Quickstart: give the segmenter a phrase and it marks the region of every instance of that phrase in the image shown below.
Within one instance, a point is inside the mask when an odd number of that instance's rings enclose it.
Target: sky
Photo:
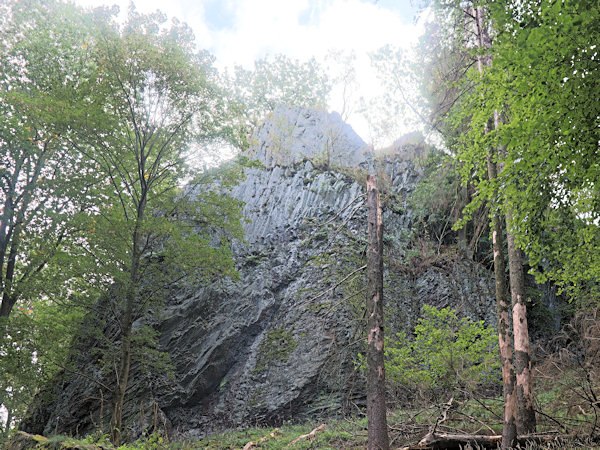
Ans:
[[[357,92],[352,96],[355,100],[362,96],[367,99],[379,94],[379,84],[370,66],[369,53],[387,44],[406,48],[413,44],[422,30],[415,18],[417,11],[413,4],[415,0],[147,0],[137,0],[134,5],[138,11],[146,13],[158,10],[187,23],[195,32],[197,47],[211,51],[216,57],[216,65],[220,68],[231,68],[237,64],[251,69],[254,61],[265,56],[281,53],[295,59],[304,60],[314,57],[321,63],[331,50],[354,51],[356,56]],[[370,129],[364,117],[355,111],[348,116],[347,120],[365,141],[371,140]],[[78,4],[88,7],[118,4],[124,17],[130,0],[74,0]],[[343,103],[340,86],[333,90],[329,103],[330,110],[341,112]],[[339,70],[340,66],[329,64],[332,70]]]

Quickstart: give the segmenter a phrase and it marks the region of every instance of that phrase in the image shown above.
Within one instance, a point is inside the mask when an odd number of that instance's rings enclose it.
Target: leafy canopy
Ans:
[[[459,156],[465,164],[465,177],[472,170],[484,171],[485,151],[492,145],[507,149],[498,156],[504,168],[495,182],[481,180],[476,201],[488,200],[512,213],[511,231],[527,254],[540,280],[551,278],[574,294],[583,292],[580,288],[593,289],[600,277],[599,247],[600,243],[598,188],[600,179],[598,167],[600,134],[599,120],[600,108],[597,101],[599,81],[597,38],[600,27],[600,13],[594,1],[540,1],[534,0],[512,5],[489,4],[489,14],[496,30],[493,47],[493,64],[478,82],[478,86],[462,116],[470,118],[470,131],[464,135],[463,146]],[[486,134],[486,125],[494,110],[502,112],[503,122],[499,129]]]

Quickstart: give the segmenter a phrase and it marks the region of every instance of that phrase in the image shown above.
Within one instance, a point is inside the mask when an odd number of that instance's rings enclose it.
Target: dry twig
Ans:
[[[272,432],[267,435],[262,437],[259,441],[255,442],[251,441],[246,444],[243,448],[243,450],[249,450],[255,448],[256,448],[262,443],[268,440],[268,439],[275,438],[277,433],[279,430],[279,428],[275,428]]]
[[[290,446],[304,439],[310,439],[314,438],[316,434],[320,431],[324,430],[326,425],[322,424],[312,430],[311,432],[300,436],[290,442]]]

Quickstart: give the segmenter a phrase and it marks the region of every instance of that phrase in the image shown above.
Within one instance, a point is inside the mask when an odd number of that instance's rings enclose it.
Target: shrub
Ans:
[[[500,366],[497,337],[495,330],[491,327],[486,327],[482,321],[474,321],[468,318],[459,318],[456,311],[449,308],[438,309],[424,304],[422,316],[415,327],[413,339],[409,339],[406,333],[398,333],[394,339],[388,339],[385,347],[386,363],[386,376],[392,387],[413,395],[419,393],[428,397],[444,395],[448,397],[457,395],[457,391],[472,392],[478,389],[496,387],[500,382],[499,370]]]

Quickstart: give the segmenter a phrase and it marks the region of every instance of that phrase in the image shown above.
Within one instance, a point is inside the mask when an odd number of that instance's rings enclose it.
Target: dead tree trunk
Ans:
[[[505,263],[503,251],[504,243],[503,235],[502,218],[497,212],[493,214],[492,225],[495,283],[497,304],[499,345],[502,367],[502,371],[504,402],[504,413],[502,439],[502,448],[513,448],[516,441],[517,435],[516,421],[517,403],[515,388],[515,377],[512,359],[513,348],[510,330],[510,306],[507,299],[507,290],[505,274]],[[496,174],[496,166],[492,161],[491,155],[488,161],[488,172],[491,180]]]
[[[503,449],[514,447],[517,438],[516,417],[517,407],[515,387],[515,377],[512,359],[513,348],[509,325],[510,311],[507,299],[507,288],[506,284],[502,219],[498,212],[494,212],[492,222],[494,266],[498,320],[499,343],[502,366],[502,370],[504,401],[504,411],[502,441],[501,445]],[[484,12],[481,6],[473,7],[472,15],[475,19],[475,30],[478,47],[482,49],[489,49],[491,45],[491,39],[486,29]],[[496,152],[493,147],[489,149],[487,161],[488,179],[493,180],[497,177]],[[491,56],[479,53],[477,57],[479,73],[483,74],[485,66],[491,64]]]
[[[528,332],[527,311],[525,300],[525,284],[522,253],[516,244],[514,235],[511,230],[512,215],[509,210],[506,214],[506,223],[508,250],[509,271],[514,341],[514,364],[516,375],[517,421],[517,431],[519,435],[534,433],[536,429],[536,421],[534,405],[534,395],[529,336]],[[497,130],[500,125],[500,116],[495,110],[494,117],[494,125]]]
[[[511,214],[506,213],[510,281],[514,340],[516,383],[517,405],[517,430],[519,435],[534,433],[536,428],[536,421],[534,405],[533,384],[529,337],[528,333],[527,312],[525,300],[525,284],[521,250],[516,245],[514,235],[510,232]]]
[[[377,181],[373,165],[371,163],[367,178],[368,235],[367,258],[367,294],[366,298],[367,308],[367,404],[368,430],[368,449],[386,450],[390,447],[387,428],[385,384],[384,355],[383,297],[383,228],[379,194],[377,187]]]

